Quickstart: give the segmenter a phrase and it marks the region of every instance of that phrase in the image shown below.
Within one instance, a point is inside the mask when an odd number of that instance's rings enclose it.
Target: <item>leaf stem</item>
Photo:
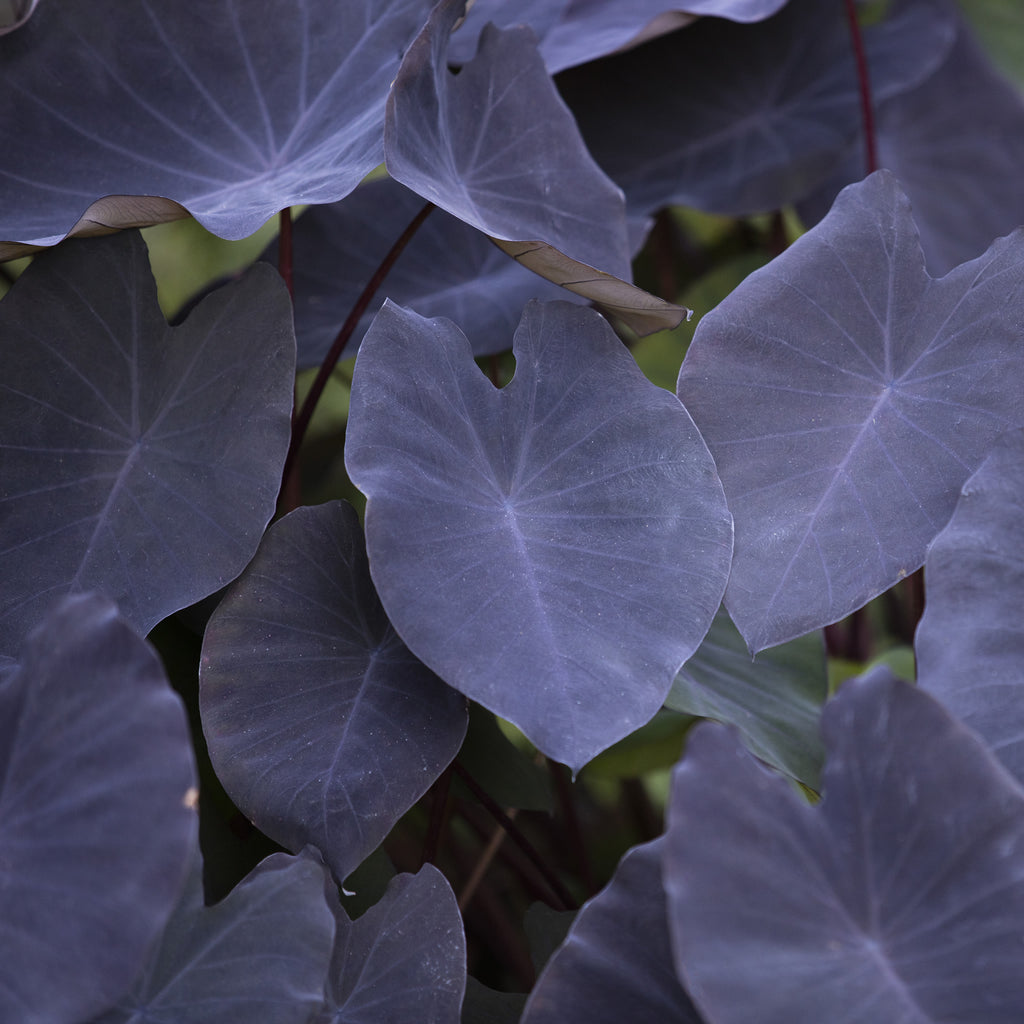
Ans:
[[[858,19],[855,0],[845,0],[846,14],[856,63],[859,87],[866,160],[866,174],[870,174],[878,169],[877,145],[872,96],[868,67],[861,29]]]
[[[421,867],[427,863],[436,863],[442,831],[448,816],[450,784],[454,767],[449,765],[434,785],[431,800],[430,814],[421,861]]]
[[[292,222],[291,207],[285,207],[279,213],[278,266],[279,272],[286,285],[289,295],[294,301],[293,274]]]
[[[576,909],[577,903],[560,879],[553,873],[535,848],[499,805],[476,781],[460,763],[455,761],[455,771],[466,784],[476,798],[503,827],[511,839],[515,842],[541,875],[562,904],[558,909]]]
[[[580,877],[590,896],[595,895],[600,887],[596,884],[581,826],[573,798],[573,792],[568,769],[552,759],[547,758],[548,768],[561,809],[568,848],[572,852]]]
[[[394,263],[434,207],[433,203],[427,202],[415,216],[390,249],[360,295],[342,326],[321,366],[301,408],[293,418],[291,442],[282,473],[282,495],[287,493],[290,478],[296,470],[298,453],[318,402],[353,332]],[[279,505],[279,512],[289,511],[297,505],[282,501]],[[288,506],[282,509],[281,503]]]

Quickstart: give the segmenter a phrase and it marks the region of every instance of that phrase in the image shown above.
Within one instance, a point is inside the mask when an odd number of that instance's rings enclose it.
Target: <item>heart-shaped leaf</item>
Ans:
[[[212,593],[238,574],[249,560],[274,509],[289,434],[294,376],[294,345],[287,290],[269,267],[256,267],[239,282],[210,295],[180,328],[170,328],[160,312],[145,247],[136,231],[102,239],[76,240],[36,259],[0,305],[0,345],[4,370],[0,389],[0,651],[14,652],[27,631],[62,593],[100,589],[116,600],[123,615],[143,634],[165,616]]]
[[[523,306],[530,298],[567,299],[572,294],[511,261],[486,235],[438,208],[424,222],[389,273],[382,291],[395,302],[428,317],[443,315],[455,320],[473,337],[475,355],[492,354],[508,350]],[[299,367],[319,366],[363,290],[394,243],[423,206],[423,198],[391,179],[367,182],[341,203],[313,207],[304,213],[293,228],[295,317]],[[379,307],[379,303],[363,316],[341,358],[352,357]],[[277,263],[276,241],[264,253],[262,259]]]
[[[401,815],[421,797],[458,751],[467,727],[465,699],[442,683],[410,654],[389,624],[370,580],[359,522],[351,506],[336,503],[298,509],[270,527],[251,565],[225,596],[211,618],[204,638],[200,696],[204,731],[216,773],[235,802],[264,833],[294,851],[314,843],[342,881],[378,845]]]
[[[843,3],[792,0],[770,20],[749,25],[709,19],[623,54],[573,70],[559,77],[559,90],[574,113],[589,149],[602,168],[624,189],[630,210],[645,214],[674,203],[722,213],[739,214],[775,209],[804,196],[834,170],[861,131],[860,89]],[[916,0],[865,32],[873,98],[876,103],[922,79],[939,63],[953,42],[954,25],[930,0]]]
[[[684,311],[630,286],[630,250],[623,195],[590,158],[572,118],[549,78],[530,30],[485,28],[476,57],[453,76],[446,65],[448,37],[463,8],[464,0],[442,0],[405,56],[388,103],[385,136],[386,167],[394,178],[455,216],[494,238],[508,253],[535,272],[605,306],[644,333],[678,324]]]
[[[310,856],[293,857],[278,853],[266,858],[222,901],[211,907],[204,907],[201,858],[197,847],[188,886],[148,964],[127,995],[92,1024],[143,1024],[147,1022],[212,1022],[257,1021],[261,1024],[306,1024],[321,1001],[335,934],[334,918],[325,899],[325,871],[322,863]]]
[[[715,1024],[749,1024],[754,1006],[758,1024],[831,1021],[863,1024],[1012,1024],[1024,1005],[1024,976],[1020,969],[1020,936],[1024,927],[1024,794],[977,737],[922,691],[880,669],[844,685],[823,714],[828,759],[823,773],[824,800],[811,808],[780,778],[759,767],[723,726],[698,725],[673,779],[664,874],[677,968],[701,1013]]]
[[[46,2],[21,30],[0,39],[0,114],[6,138],[0,169],[7,197],[0,223],[0,237],[35,246],[53,244],[73,229],[93,234],[97,221],[117,227],[147,223],[191,213],[211,231],[228,238],[244,238],[279,210],[291,204],[330,202],[344,197],[381,159],[385,101],[403,51],[427,18],[428,0],[302,0],[284,5],[207,0],[200,6],[94,0],[90,3]],[[19,253],[17,245],[0,250],[0,259]]]
[[[387,303],[364,340],[355,367],[345,459],[353,482],[367,495],[367,542],[373,577],[388,614],[410,649],[452,685],[518,726],[545,752],[577,768],[655,714],[681,664],[694,651],[710,625],[728,572],[732,529],[712,461],[685,411],[672,396],[648,382],[604,320],[595,312],[565,303],[529,304],[515,337],[516,377],[499,392],[477,370],[467,338],[449,321],[424,319]]]
[[[184,708],[168,685],[156,655],[117,614],[113,604],[98,595],[77,595],[65,599],[30,636],[17,672],[0,685],[0,1019],[21,1024],[78,1024],[119,998],[137,974],[177,902],[197,835],[195,769]]]
[[[381,901],[352,923],[335,899],[330,900],[336,917],[337,933],[324,1006],[314,1024],[404,1024],[458,1024],[466,979],[466,950],[462,923],[456,900],[444,876],[428,863],[416,875],[402,874],[393,879]]]
[[[927,602],[915,639],[919,682],[984,739],[1014,776],[1024,784],[1024,625],[1020,612],[1024,604],[1024,520],[1024,433],[1014,431],[1004,436],[979,469],[968,479],[951,520],[929,548],[926,560]]]
[[[723,610],[716,615],[706,639],[679,672],[666,699],[666,706],[681,712],[737,726],[749,750],[762,760],[816,789],[824,753],[819,734],[821,709],[828,694],[824,640],[820,632],[809,634],[767,651],[752,659],[739,632]]]
[[[1002,430],[1024,419],[1020,399],[1024,378],[1024,358],[1014,341],[1024,306],[1014,283],[1024,278],[1024,232],[995,242],[986,254],[937,280],[928,277],[908,204],[892,175],[883,170],[842,192],[829,216],[765,268],[754,273],[700,323],[679,375],[678,391],[714,455],[736,523],[736,552],[725,605],[753,652],[841,618],[922,565],[926,547],[948,520],[965,479],[978,467]]]
[[[564,943],[554,954],[531,993],[521,1024],[619,1024],[624,1021],[655,1022],[662,1024],[704,1024],[677,978],[670,942],[665,891],[662,885],[663,837],[627,852],[607,887],[581,909]]]

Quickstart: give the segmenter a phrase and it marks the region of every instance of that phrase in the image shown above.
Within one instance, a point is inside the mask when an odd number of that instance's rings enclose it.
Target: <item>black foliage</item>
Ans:
[[[0,259],[46,250],[4,269],[0,310],[0,1021],[15,1024],[674,1021],[684,1024],[1018,1024],[1024,1017],[1024,720],[1021,697],[1024,470],[1024,208],[1019,184],[1024,98],[994,67],[951,0],[692,0],[683,6],[625,0],[478,3],[463,24],[463,0],[216,0],[200,5],[51,0],[13,5],[0,31]],[[139,226],[190,215],[221,238],[238,239],[278,216],[282,234],[258,262],[166,324]],[[321,368],[301,413],[293,410],[296,366]],[[870,663],[917,655],[917,687]],[[1007,8],[1007,33],[1024,36],[1024,15]],[[247,836],[272,855],[241,861]],[[334,381],[302,446],[316,395]],[[679,324],[688,303],[701,314],[693,332]]]

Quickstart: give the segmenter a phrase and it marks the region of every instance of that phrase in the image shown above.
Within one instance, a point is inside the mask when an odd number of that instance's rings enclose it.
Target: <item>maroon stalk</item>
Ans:
[[[454,764],[455,771],[468,787],[476,798],[499,824],[503,827],[508,835],[526,856],[533,865],[561,903],[560,910],[577,909],[578,904],[565,886],[549,867],[541,856],[515,823],[509,818],[498,804],[476,781],[460,762],[456,760]]]
[[[878,169],[878,164],[874,115],[868,67],[856,6],[855,0],[845,0],[846,14],[856,62],[860,93],[861,107],[866,159],[866,173],[870,174]]]
[[[290,207],[285,207],[279,212],[278,268],[281,276],[285,283],[290,297],[294,300],[293,287],[292,220]]]
[[[321,366],[301,408],[293,419],[291,441],[282,476],[282,494],[290,497],[289,482],[296,469],[298,453],[318,402],[355,328],[398,257],[434,207],[434,203],[428,202],[416,215],[391,248],[369,281],[346,319]],[[293,503],[289,500],[282,500],[279,504],[279,511],[283,513],[297,507],[298,502]]]

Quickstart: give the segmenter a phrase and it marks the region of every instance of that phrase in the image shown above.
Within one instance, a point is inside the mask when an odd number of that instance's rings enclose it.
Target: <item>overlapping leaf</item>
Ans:
[[[185,1021],[215,1024],[256,1020],[263,1024],[306,1024],[321,1001],[335,934],[334,920],[325,898],[325,873],[322,863],[310,856],[293,857],[278,853],[266,858],[220,904],[204,907],[201,858],[196,847],[189,884],[156,949],[128,994],[92,1024],[177,1024]]]
[[[927,275],[908,203],[891,175],[884,170],[843,191],[827,218],[768,266],[748,277],[724,302],[701,321],[680,373],[678,391],[714,454],[736,524],[736,553],[725,604],[752,651],[759,650],[838,619],[922,565],[926,547],[949,518],[963,484],[1005,428],[1021,421],[1024,359],[1017,341],[1022,313],[1019,286],[1024,277],[1024,234],[996,241],[986,254],[936,281]]]
[[[551,74],[579,65],[689,24],[696,16],[707,15],[743,22],[759,21],[777,12],[788,0],[668,0],[639,0],[626,4],[613,0],[527,0],[511,5],[502,0],[476,0],[452,40],[448,58],[457,65],[469,61],[475,52],[482,29],[489,21],[502,28],[527,24],[536,35],[545,65]]]
[[[506,389],[497,392],[476,368],[468,339],[448,320],[427,320],[387,303],[364,340],[356,363],[346,449],[348,473],[367,497],[367,544],[374,579],[390,619],[413,651],[452,685],[517,725],[544,751],[576,768],[653,716],[677,671],[707,632],[728,572],[732,530],[713,464],[689,417],[672,396],[648,383],[608,326],[595,312],[565,303],[529,304],[515,337],[516,375]]]
[[[466,949],[462,923],[455,897],[443,875],[428,863],[416,875],[402,874],[393,879],[381,901],[352,923],[335,899],[330,900],[335,914],[337,934],[323,1008],[313,1024],[445,1024],[458,1024],[466,979]]]
[[[581,3],[576,0],[528,0],[511,5],[501,0],[476,0],[452,40],[448,58],[455,63],[466,63],[474,55],[482,29],[489,21],[501,28],[527,24],[537,37],[540,53],[550,74],[597,58],[621,48],[650,33],[660,34],[689,21],[670,0],[636,0],[626,5],[615,0]],[[703,6],[757,9],[777,9],[786,0],[703,0]]]
[[[170,329],[159,310],[144,244],[135,232],[102,239],[75,240],[36,260],[0,305],[0,352],[4,367],[0,396],[0,650],[10,653],[47,608],[64,592],[100,589],[118,602],[122,614],[143,634],[165,616],[212,593],[239,573],[250,558],[273,511],[289,434],[295,352],[287,291],[269,267],[255,267],[243,280],[208,297],[180,328]]]
[[[266,834],[296,852],[310,842],[320,848],[338,879],[343,879],[378,845],[400,816],[419,799],[457,752],[466,730],[466,702],[412,657],[389,624],[370,582],[361,531],[353,508],[338,502],[298,509],[270,528],[253,562],[218,606],[206,631],[201,672],[201,704],[204,730],[215,770],[234,801]]]
[[[782,780],[757,765],[722,726],[698,725],[673,781],[664,872],[676,965],[700,1013],[715,1024],[748,1024],[754,1006],[758,1024],[791,1024],[795,1021],[841,1021],[853,1024],[1013,1024],[1024,1004],[1024,977],[1020,970],[1020,937],[1024,923],[1024,794],[980,741],[927,694],[881,670],[845,684],[823,715],[827,758],[822,804],[811,808]]]
[[[591,159],[569,112],[559,97],[539,55],[531,30],[485,28],[477,56],[453,76],[446,63],[449,34],[463,7],[463,0],[442,0],[406,55],[388,103],[384,151],[390,175],[423,197],[494,238],[510,255],[546,278],[603,304],[644,333],[679,323],[684,311],[629,285],[630,249],[622,194]]]
[[[637,49],[559,76],[559,89],[574,112],[587,145],[603,169],[625,190],[630,209],[645,213],[676,202],[730,215],[775,209],[804,196],[834,170],[861,129],[860,90],[842,3],[792,0],[770,20],[748,25],[708,19]],[[939,63],[953,42],[953,22],[927,0],[917,0],[865,34],[875,102],[920,81]]]
[[[1024,162],[1024,96],[996,73],[965,25],[960,22],[954,47],[939,68],[918,86],[879,103],[875,118],[879,164],[890,169],[900,180],[913,206],[929,271],[937,276],[984,252],[994,237],[1007,234],[1024,222],[1024,194],[1017,186],[1018,169]],[[825,213],[840,187],[861,177],[864,160],[861,146],[856,146],[836,175],[799,209],[806,222],[813,223]]]
[[[434,210],[418,230],[387,278],[381,293],[425,316],[446,316],[461,324],[474,340],[474,352],[480,356],[507,350],[524,304],[531,298],[554,299],[569,298],[572,294],[520,266],[491,243],[487,236],[442,210]],[[361,293],[391,247],[423,205],[423,199],[390,178],[364,184],[341,203],[310,208],[294,226],[294,262],[295,320],[299,367],[316,366],[322,361]],[[352,357],[381,302],[377,302],[360,322],[342,357]],[[276,243],[265,252],[263,258],[276,262]]]
[[[821,633],[813,633],[767,651],[752,659],[738,631],[723,610],[718,613],[702,645],[677,675],[665,704],[677,711],[734,725],[739,729],[749,750],[761,759],[816,789],[823,756],[819,732],[821,708],[828,694],[824,641]]]
[[[189,852],[196,842],[195,771],[184,708],[167,683],[157,657],[118,615],[111,603],[95,594],[68,597],[30,637],[17,673],[0,687],[0,1019],[21,1024],[77,1024],[110,1004],[128,988],[171,914],[185,879]]]
[[[404,50],[430,12],[428,0],[306,0],[257,4],[209,0],[200,6],[100,0],[86,4],[56,1],[44,3],[24,28],[0,39],[0,118],[6,139],[0,169],[7,201],[0,219],[0,238],[37,245],[51,245],[73,229],[92,232],[96,221],[124,227],[182,215],[182,206],[213,232],[232,239],[247,235],[289,204],[329,202],[342,198],[381,160],[384,104]],[[97,211],[89,205],[107,196]]]
[[[662,885],[662,857],[665,840],[661,838],[629,851],[620,863],[609,885],[580,911],[563,945],[557,950],[534,987],[521,1024],[618,1024],[623,1021],[654,1022],[661,1024],[703,1024],[677,977],[670,944],[665,891]]]
[[[1024,783],[1024,620],[1021,615],[1024,599],[1024,437],[1016,430],[1005,436],[966,484],[950,522],[929,548],[926,561],[927,604],[915,639],[919,684],[935,694],[951,711],[981,735],[1012,774]]]

